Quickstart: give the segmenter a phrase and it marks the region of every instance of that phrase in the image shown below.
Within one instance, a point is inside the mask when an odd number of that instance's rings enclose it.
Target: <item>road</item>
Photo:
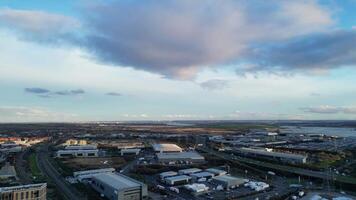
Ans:
[[[15,167],[17,175],[17,176],[22,184],[29,184],[32,182],[32,178],[30,174],[26,168],[27,164],[25,163],[27,162],[24,157],[25,157],[25,155],[29,153],[29,149],[27,147],[25,150],[17,154],[15,158]]]
[[[49,159],[48,144],[44,144],[46,145],[41,146],[39,150],[36,155],[38,166],[43,174],[44,174],[52,180],[58,190],[66,200],[86,200],[87,198],[82,196],[84,196],[84,195],[80,193],[64,179],[61,175],[50,162]]]
[[[275,164],[267,162],[260,161],[243,157],[232,156],[228,154],[217,152],[214,150],[206,148],[200,148],[199,150],[203,151],[224,159],[233,162],[241,162],[247,164],[249,164],[255,166],[261,166],[275,170],[282,171],[294,174],[316,178],[323,179],[333,179],[333,181],[336,181],[341,183],[354,184],[356,185],[356,180],[355,178],[338,175],[329,176],[331,175],[324,172],[314,171],[290,166]]]

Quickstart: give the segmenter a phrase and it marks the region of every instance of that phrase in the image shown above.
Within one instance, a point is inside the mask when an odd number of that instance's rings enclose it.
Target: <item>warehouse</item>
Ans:
[[[210,168],[205,170],[205,171],[209,172],[213,174],[215,175],[213,176],[218,176],[225,175],[228,173],[226,171],[214,168]]]
[[[183,169],[178,171],[178,174],[183,175],[189,175],[195,173],[201,172],[202,170],[198,168],[191,168],[187,169]]]
[[[205,160],[203,156],[194,151],[189,151],[191,152],[170,153],[156,153],[156,156],[158,163],[165,164],[190,164],[201,163],[205,162]]]
[[[139,149],[121,149],[120,152],[121,156],[128,155],[137,155],[139,154],[141,150]]]
[[[178,176],[166,177],[164,180],[166,184],[171,185],[181,185],[188,184],[191,179],[192,178],[186,175],[180,175]]]
[[[153,144],[152,146],[155,152],[158,153],[177,153],[182,152],[182,147],[181,149],[178,145],[174,144]]]
[[[67,157],[98,157],[98,154],[99,150],[95,149],[93,150],[58,150],[56,156],[56,157],[60,158]]]
[[[69,145],[71,146],[67,146],[66,145],[65,150],[93,150],[97,149],[97,146],[95,145]]]
[[[104,169],[99,169],[89,170],[73,172],[73,177],[77,179],[78,181],[82,182],[84,180],[90,179],[95,175],[103,173],[111,173],[115,172],[115,169],[113,168],[102,168]]]
[[[276,159],[280,161],[292,163],[306,163],[307,161],[307,156],[302,155],[298,154],[286,153],[278,152],[274,152],[271,150],[267,151],[266,149],[260,148],[256,149],[252,148],[242,148],[238,149],[239,152],[246,155],[257,156],[261,158],[274,159]]]
[[[166,171],[168,172],[163,172],[159,174],[160,178],[163,179],[167,177],[175,176],[179,174],[178,173],[173,171]]]
[[[207,180],[215,176],[213,175],[215,174],[213,174],[209,172],[197,172],[199,173],[194,173],[189,175],[193,178],[191,179],[198,181],[203,179]]]
[[[102,195],[111,200],[138,200],[143,199],[143,197],[147,196],[147,186],[140,182],[128,177],[121,174],[115,173],[103,173],[101,174],[94,175],[91,184],[94,189]]]
[[[244,183],[245,181],[244,179],[230,176],[228,175],[223,175],[219,176],[213,177],[213,182],[219,185],[221,185],[226,189],[233,187],[239,186],[240,185]]]
[[[184,186],[184,188],[188,190],[195,196],[202,194],[203,194],[209,191],[209,186],[208,188],[205,184],[201,184],[193,183],[194,184],[189,184]]]

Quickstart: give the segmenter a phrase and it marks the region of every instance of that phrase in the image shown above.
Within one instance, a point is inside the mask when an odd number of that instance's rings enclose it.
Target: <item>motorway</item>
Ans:
[[[39,148],[39,150],[36,155],[36,159],[38,164],[38,166],[42,173],[46,175],[55,185],[59,193],[67,200],[84,200],[88,199],[84,195],[80,193],[64,179],[61,175],[50,162],[49,159],[48,144],[45,144]]]
[[[299,175],[304,176],[328,180],[333,179],[333,181],[336,181],[341,183],[354,184],[356,185],[356,180],[355,178],[338,175],[331,175],[324,172],[316,171],[289,166],[270,163],[247,158],[244,157],[232,156],[228,154],[217,152],[214,150],[207,148],[199,148],[199,150],[209,153],[216,156],[234,163],[235,162],[239,162],[252,165],[255,166],[260,166],[274,170],[282,171],[290,173]]]

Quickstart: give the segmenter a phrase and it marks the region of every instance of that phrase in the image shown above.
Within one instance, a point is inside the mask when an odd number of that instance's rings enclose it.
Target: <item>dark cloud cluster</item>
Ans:
[[[32,88],[25,88],[24,90],[29,93],[40,94],[46,94],[50,92],[49,90],[42,88],[34,87]]]
[[[227,87],[229,83],[229,81],[220,79],[212,79],[210,80],[209,80],[202,82],[199,84],[203,89],[212,90],[221,90]]]
[[[271,45],[266,45],[259,48],[253,49],[253,51],[248,59],[248,61],[256,65],[248,70],[252,71],[284,71],[288,72],[292,71],[309,71],[317,73],[322,73],[330,69],[346,66],[356,66],[356,30],[338,30],[329,32],[298,37],[286,42],[275,43]]]
[[[24,90],[25,92],[35,94],[40,97],[45,98],[49,98],[57,95],[62,96],[72,96],[84,94],[86,92],[82,89],[65,90],[59,91],[52,91],[48,89],[35,87],[33,88],[25,88]]]
[[[106,94],[106,95],[111,96],[122,96],[122,94],[117,92],[109,92],[107,93]]]

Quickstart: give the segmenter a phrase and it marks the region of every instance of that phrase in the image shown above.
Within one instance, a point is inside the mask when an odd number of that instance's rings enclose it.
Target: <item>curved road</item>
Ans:
[[[84,196],[84,195],[80,193],[67,182],[55,168],[50,162],[49,159],[48,145],[46,143],[45,145],[39,148],[39,150],[36,155],[38,166],[42,172],[44,174],[52,180],[55,185],[57,189],[62,195],[65,199],[70,200],[86,200],[87,198],[82,196]]]

